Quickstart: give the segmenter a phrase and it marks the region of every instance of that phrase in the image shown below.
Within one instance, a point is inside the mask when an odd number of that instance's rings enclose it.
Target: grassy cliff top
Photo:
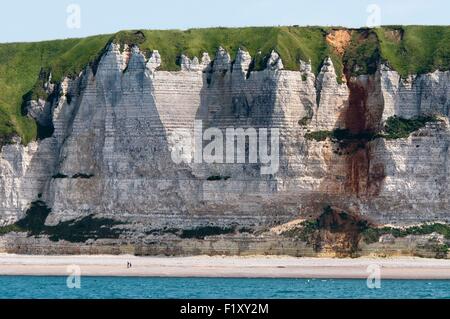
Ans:
[[[88,63],[96,57],[111,37],[102,35],[80,39],[57,40],[34,43],[22,43],[0,44],[0,137],[7,137],[13,134],[19,134],[25,144],[36,138],[37,128],[33,119],[21,115],[22,97],[33,88],[38,80],[41,68],[52,70],[55,80],[59,81],[63,74],[70,74],[80,70]]]
[[[239,47],[246,50],[259,62],[273,50],[277,51],[282,58],[285,69],[298,70],[300,60],[311,60],[313,71],[317,74],[324,58],[331,56],[340,80],[345,69],[344,64],[362,72],[373,72],[374,63],[379,60],[387,63],[404,77],[409,74],[424,73],[438,69],[443,70],[450,70],[450,26],[389,26],[373,29],[352,29],[325,27],[309,27],[287,26],[279,27],[215,28],[180,30],[154,30],[122,31],[115,34],[93,36],[80,39],[57,40],[32,43],[16,43],[0,44],[0,124],[0,139],[17,133],[26,143],[36,138],[36,126],[33,120],[21,115],[22,97],[36,86],[41,68],[52,72],[54,81],[58,81],[65,75],[76,75],[89,63],[97,59],[106,45],[111,41],[130,44],[137,44],[148,55],[154,48],[160,52],[162,59],[161,70],[179,70],[178,59],[181,54],[200,57],[203,52],[208,52],[213,58],[218,47],[222,46],[234,57]],[[328,37],[336,31],[340,30],[332,40]],[[255,69],[262,68],[263,63],[258,62]]]
[[[410,74],[419,74],[431,72],[438,70],[450,70],[450,26],[387,26],[380,28],[374,29],[377,35],[382,59],[388,63],[391,67],[397,71],[404,77]]]

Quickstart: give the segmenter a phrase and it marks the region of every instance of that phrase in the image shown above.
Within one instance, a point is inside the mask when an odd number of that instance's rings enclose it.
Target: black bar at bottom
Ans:
[[[447,311],[450,305],[450,300],[366,300],[332,299],[323,300],[319,299],[310,300],[248,299],[232,299],[216,300],[204,299],[182,300],[177,299],[169,300],[152,300],[4,300],[0,301],[0,307],[2,311],[11,310],[15,313],[27,311],[35,315],[39,313],[60,318],[64,318],[63,314],[70,314],[70,317],[77,316],[89,317],[93,312],[98,313],[111,314],[115,318],[131,319],[137,316],[144,318],[165,318],[169,319],[176,318],[310,318],[327,316],[351,318],[363,318],[375,315],[383,316],[387,314],[391,317],[393,313],[397,313],[403,317],[409,314],[414,314],[425,309],[432,309],[434,314],[441,309]]]

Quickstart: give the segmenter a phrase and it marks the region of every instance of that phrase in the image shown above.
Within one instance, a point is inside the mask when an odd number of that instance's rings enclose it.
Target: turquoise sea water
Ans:
[[[184,298],[188,299],[205,298],[347,298],[450,298],[450,280],[382,280],[380,289],[367,289],[366,281],[357,279],[268,279],[246,278],[160,278],[152,277],[148,278],[140,277],[81,277],[81,287],[69,289],[66,282],[67,277],[47,276],[0,276],[0,298],[163,298]]]

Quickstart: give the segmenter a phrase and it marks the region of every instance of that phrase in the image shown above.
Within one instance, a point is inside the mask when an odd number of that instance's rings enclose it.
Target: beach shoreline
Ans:
[[[0,254],[0,275],[67,276],[74,273],[77,268],[82,276],[125,276],[148,277],[203,277],[266,278],[323,278],[348,279],[367,278],[370,272],[368,266],[374,265],[379,267],[381,278],[388,279],[450,279],[450,260],[420,258],[416,257],[403,257],[375,258],[363,257],[351,259],[277,256],[204,256],[178,257],[142,257],[130,255],[62,255],[56,256]],[[132,267],[127,267],[130,262]]]

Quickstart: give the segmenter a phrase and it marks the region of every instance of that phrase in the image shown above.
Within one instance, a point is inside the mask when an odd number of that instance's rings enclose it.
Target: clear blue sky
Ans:
[[[119,1],[111,0],[41,0],[37,1],[13,0],[2,2],[0,13],[0,42],[31,41],[75,37],[114,32],[125,29],[174,29],[183,29],[195,27],[231,26],[292,25],[336,25],[358,27],[365,25],[369,15],[366,11],[369,4],[377,4],[380,9],[380,24],[429,24],[450,25],[450,0],[339,0],[335,1],[319,0],[190,0],[123,0]],[[69,4],[78,4],[80,9],[80,28],[68,28],[66,22],[68,17],[67,8]]]

